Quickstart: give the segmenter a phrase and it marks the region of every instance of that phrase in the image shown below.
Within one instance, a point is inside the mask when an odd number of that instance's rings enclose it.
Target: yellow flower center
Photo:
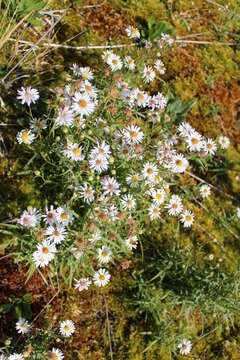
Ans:
[[[103,281],[105,280],[105,276],[101,274],[99,277],[100,280]]]
[[[80,153],[80,149],[76,147],[76,148],[73,149],[73,151],[74,155],[78,156]]]
[[[87,101],[83,99],[81,99],[78,104],[79,104],[80,108],[86,108],[87,106]]]
[[[88,85],[86,86],[85,87],[87,92],[91,94],[93,91],[92,86]]]
[[[69,325],[65,325],[64,328],[65,331],[68,332],[70,331],[70,326]]]
[[[48,247],[43,247],[42,251],[44,254],[48,254],[49,252],[49,251]]]
[[[183,161],[180,159],[179,159],[176,161],[176,165],[180,167],[181,165],[182,167]]]
[[[162,194],[161,193],[157,193],[156,196],[157,201],[158,200],[162,200]]]
[[[102,164],[102,160],[101,159],[97,159],[96,161],[96,165],[100,166]]]
[[[90,196],[91,194],[91,189],[89,188],[88,187],[85,191],[86,196]]]
[[[197,138],[193,138],[192,140],[192,144],[195,145],[197,145],[199,142]]]
[[[58,237],[59,235],[60,237],[60,233],[58,229],[55,229],[54,231],[54,235]]]
[[[29,140],[29,136],[28,133],[23,133],[22,136],[22,140],[23,142],[27,142]]]
[[[107,255],[108,255],[106,251],[103,251],[102,254],[103,257],[107,257]]]
[[[112,61],[113,65],[117,66],[116,65],[118,64],[118,60],[117,59],[113,59]]]
[[[67,220],[68,216],[69,215],[65,212],[61,214],[61,219],[63,220]]]
[[[133,175],[132,178],[132,182],[137,182],[137,175]]]
[[[156,216],[159,212],[159,209],[158,208],[154,208],[153,211],[153,212]]]
[[[32,96],[31,93],[32,92],[27,91],[25,94],[26,99],[29,100],[30,100]]]
[[[191,221],[192,219],[191,215],[187,215],[186,217],[186,221]]]
[[[147,171],[147,172],[149,175],[153,174],[153,169],[152,168],[148,168]]]
[[[131,131],[130,134],[132,138],[136,138],[137,136],[137,132],[135,131]]]

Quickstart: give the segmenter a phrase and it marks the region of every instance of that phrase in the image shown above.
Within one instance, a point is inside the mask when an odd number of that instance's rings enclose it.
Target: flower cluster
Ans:
[[[176,126],[172,120],[167,126],[168,110],[168,97],[161,92],[159,80],[166,70],[164,63],[157,52],[145,65],[129,54],[121,56],[109,50],[103,52],[98,74],[94,69],[73,64],[71,79],[57,95],[57,110],[54,106],[55,116],[47,122],[33,118],[29,129],[21,130],[16,137],[20,144],[32,145],[37,153],[40,135],[43,131],[46,139],[51,135],[56,155],[60,156],[63,165],[71,175],[66,184],[67,189],[73,191],[73,196],[64,204],[50,205],[41,213],[33,207],[24,211],[17,222],[29,230],[40,242],[36,243],[32,258],[37,267],[45,267],[64,250],[77,261],[86,260],[95,265],[89,271],[75,274],[75,288],[80,291],[87,290],[92,283],[99,287],[107,285],[111,277],[108,266],[123,256],[129,255],[136,249],[141,237],[146,219],[153,222],[164,221],[170,217],[179,222],[186,230],[195,224],[194,208],[186,201],[179,185],[179,176],[191,176],[191,159],[195,157],[210,159],[216,156],[219,143],[220,149],[226,149],[229,145],[229,139],[225,136],[220,136],[218,140],[204,137],[185,121]],[[37,89],[30,88],[19,90],[19,100],[30,105],[38,100],[39,95]],[[207,183],[198,188],[198,193],[203,199],[210,196],[210,187]],[[131,26],[126,29],[127,35],[134,40],[140,38],[139,30]],[[173,42],[169,35],[163,34],[159,41],[171,46]],[[102,79],[102,72],[109,78],[110,85]],[[72,207],[73,200],[76,208],[81,209],[78,214]],[[134,69],[134,78],[130,77]],[[134,79],[141,80],[141,85]],[[55,129],[61,136],[55,134]]]

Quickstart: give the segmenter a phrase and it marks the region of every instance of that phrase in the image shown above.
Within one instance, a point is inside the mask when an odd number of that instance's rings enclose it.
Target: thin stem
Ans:
[[[213,45],[215,44],[219,45],[230,46],[234,46],[237,44],[234,42],[226,42],[210,41],[206,41],[190,40],[182,40],[181,39],[173,41],[176,43],[194,44]]]
[[[59,291],[54,294],[54,295],[49,301],[43,308],[36,316],[33,320],[32,323],[35,322],[44,311],[48,306],[54,299],[57,295],[58,295]]]

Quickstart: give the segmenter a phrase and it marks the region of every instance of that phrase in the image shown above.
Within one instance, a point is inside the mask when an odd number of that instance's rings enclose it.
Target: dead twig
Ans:
[[[58,294],[59,292],[58,290],[54,295],[49,301],[43,308],[36,316],[33,320],[32,323],[36,321],[39,317],[45,310],[50,304]]]
[[[194,44],[211,45],[217,45],[230,46],[234,46],[237,44],[234,42],[224,42],[212,41],[208,41],[192,40],[184,40],[178,39],[173,42],[177,43]]]

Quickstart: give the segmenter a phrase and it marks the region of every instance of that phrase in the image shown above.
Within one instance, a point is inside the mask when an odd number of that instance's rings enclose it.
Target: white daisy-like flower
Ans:
[[[107,285],[109,283],[111,275],[109,273],[106,269],[100,268],[102,269],[100,269],[94,273],[93,280],[95,285],[99,287],[101,287]]]
[[[46,213],[42,215],[43,221],[47,224],[51,225],[57,221],[56,212],[56,210],[55,210],[53,205],[51,205],[49,209],[46,206],[45,212]]]
[[[164,111],[167,104],[167,98],[160,92],[158,92],[155,96],[154,94],[155,104],[155,108],[159,110],[160,113]]]
[[[162,75],[166,72],[166,69],[164,63],[159,59],[158,58],[155,62],[154,66],[157,72]]]
[[[102,179],[101,183],[104,190],[104,194],[106,195],[110,195],[111,196],[115,195],[119,196],[120,194],[119,184],[118,184],[117,180],[113,177],[106,177]]]
[[[118,208],[113,203],[113,205],[106,207],[105,207],[104,211],[107,216],[108,214],[108,217],[110,221],[114,221],[118,219]]]
[[[172,195],[169,202],[168,203],[165,207],[168,209],[168,214],[172,216],[178,216],[182,211],[183,207],[181,199],[178,195]]]
[[[126,177],[126,181],[129,186],[130,184],[130,187],[134,188],[138,186],[139,184],[140,179],[141,181],[141,176],[139,174],[135,173],[133,174],[131,174]]]
[[[96,99],[98,95],[98,91],[97,90],[90,82],[86,80],[83,85],[81,89],[81,91],[85,92],[90,98]]]
[[[74,256],[77,260],[81,258],[83,256],[84,252],[78,248],[77,247],[73,247],[72,250],[72,252]]]
[[[170,46],[172,46],[173,42],[174,44],[174,39],[168,34],[162,34],[161,37],[161,39],[165,42]]]
[[[88,67],[80,67],[79,69],[81,76],[83,80],[88,80],[88,81],[93,79],[94,78],[93,71]]]
[[[47,266],[49,262],[53,260],[54,257],[56,252],[56,248],[55,245],[48,240],[44,240],[43,242],[37,245],[37,249],[33,254],[33,259],[37,267],[43,267]]]
[[[98,260],[100,263],[104,263],[105,264],[109,262],[110,261],[111,253],[110,249],[108,247],[104,246],[101,247],[103,248],[99,248],[98,251]]]
[[[89,161],[90,168],[99,173],[103,173],[102,172],[107,170],[109,166],[109,161],[103,158],[95,157],[92,156]]]
[[[39,98],[39,93],[37,89],[31,87],[27,87],[26,89],[23,87],[21,87],[21,89],[17,91],[18,93],[17,99],[19,99],[23,105],[24,104],[26,103],[29,107],[31,104],[32,103],[36,103],[36,102]]]
[[[66,149],[63,151],[64,155],[65,155],[70,159],[74,161],[80,161],[84,160],[85,156],[84,155],[82,146],[77,145],[79,144],[74,143],[74,144],[67,145]]]
[[[51,353],[50,351],[51,355],[51,359],[56,360],[62,360],[64,359],[64,355],[63,355],[62,351],[58,350],[60,349],[52,348]]]
[[[89,184],[85,183],[85,184],[79,187],[80,196],[83,198],[84,202],[85,202],[89,203],[94,201],[94,190]]]
[[[60,207],[58,207],[56,211],[57,213],[57,219],[59,223],[61,223],[65,226],[66,226],[73,221],[73,216],[70,211],[64,208]]]
[[[75,63],[73,63],[72,68],[71,68],[73,72],[73,75],[78,77],[82,76],[81,75],[80,67]]]
[[[113,55],[114,55],[112,51],[108,50],[106,51],[104,51],[102,55],[102,59],[108,63],[111,62],[111,59]]]
[[[200,189],[200,193],[202,197],[202,198],[206,198],[210,196],[211,190],[210,186],[206,184],[205,184],[201,186]]]
[[[65,239],[67,232],[64,226],[60,224],[55,225],[57,226],[51,226],[53,225],[48,226],[45,233],[48,239],[49,240],[54,242],[54,244],[59,244]]]
[[[80,129],[85,129],[86,125],[86,119],[79,116],[77,117],[76,117],[74,121],[74,125]]]
[[[185,339],[183,339],[178,346],[180,354],[183,355],[188,355],[191,351],[192,345],[190,341]]]
[[[131,250],[136,249],[137,247],[138,241],[137,236],[133,235],[134,236],[130,236],[127,240],[126,238],[125,243],[128,249]]]
[[[99,129],[104,130],[102,131],[106,134],[104,135],[108,135],[110,133],[110,129],[108,125],[107,126],[107,121],[104,119],[100,117],[99,116],[96,120],[95,118],[95,126]]]
[[[146,83],[148,83],[154,80],[154,79],[156,75],[152,67],[148,66],[145,66],[143,72],[143,78]]]
[[[133,210],[136,206],[136,201],[132,195],[128,194],[129,195],[124,195],[121,200],[121,205],[124,210]]]
[[[189,164],[187,159],[181,154],[174,155],[170,163],[170,167],[174,173],[183,173],[187,168]]]
[[[124,60],[125,65],[127,69],[132,70],[134,70],[136,66],[134,61],[130,56],[126,56]]]
[[[104,160],[108,160],[110,156],[111,152],[110,147],[105,141],[101,141],[103,142],[101,143],[98,142],[96,146],[91,150],[90,154],[90,158],[100,158]]]
[[[185,210],[181,215],[181,219],[179,220],[183,223],[184,227],[188,228],[189,227],[193,224],[194,220],[194,216],[191,211],[187,210]]]
[[[230,143],[230,141],[228,137],[226,136],[220,136],[218,142],[219,140],[219,143],[222,149],[227,149],[229,147]]]
[[[92,243],[93,243],[100,240],[101,238],[101,231],[98,229],[96,229],[89,239],[89,242]]]
[[[180,124],[178,128],[179,133],[181,137],[185,137],[184,138],[189,136],[195,131],[191,125],[187,122],[184,122]]]
[[[236,213],[238,218],[240,219],[240,207],[238,207]]]
[[[202,136],[198,133],[195,131],[193,131],[186,139],[187,146],[190,151],[198,152],[202,149],[204,142],[203,144]]]
[[[16,324],[16,329],[19,334],[27,334],[29,332],[30,328],[28,321],[23,318],[21,318]]]
[[[41,217],[41,216],[38,211],[38,210],[34,208],[30,208],[28,211],[26,210],[23,212],[20,218],[19,220],[18,218],[18,223],[23,226],[30,228],[32,228],[36,226]]]
[[[165,198],[165,191],[162,189],[154,189],[151,191],[151,195],[154,203],[158,205],[160,205],[164,202]]]
[[[138,144],[142,142],[144,135],[144,134],[141,129],[141,128],[135,125],[131,125],[126,128],[127,129],[123,131],[123,135],[126,142],[131,145],[134,144]]]
[[[117,55],[113,54],[111,58],[108,60],[108,64],[111,68],[112,71],[116,71],[121,69],[123,65],[123,64],[120,57]]]
[[[93,99],[91,99],[87,93],[75,92],[73,99],[73,109],[78,115],[82,117],[84,116],[88,116],[94,112],[96,103]]]
[[[140,33],[138,29],[130,25],[130,27],[129,25],[126,29],[126,33],[129,38],[134,39],[139,39],[140,37]]]
[[[160,218],[160,209],[158,205],[156,204],[152,204],[148,210],[148,214],[149,214],[151,220],[154,220]]]
[[[59,108],[58,113],[58,115],[56,119],[55,118],[55,123],[60,126],[65,126],[69,127],[73,125],[74,119],[73,111],[67,106]]]
[[[73,322],[74,321],[69,320],[65,320],[60,323],[60,331],[61,335],[66,336],[64,337],[69,337],[73,334],[75,330],[75,326]]]
[[[144,165],[142,172],[142,174],[145,179],[149,181],[154,181],[156,176],[157,176],[158,172],[157,166],[155,164],[148,162]]]
[[[31,119],[30,123],[30,127],[32,130],[33,131],[39,131],[43,130],[47,128],[47,125],[45,120],[41,120],[36,118],[32,119]]]
[[[13,353],[15,354],[9,355],[8,360],[24,360],[24,358],[22,354],[21,354]]]
[[[88,290],[88,289],[91,284],[91,280],[88,278],[80,278],[79,280],[75,279],[75,286],[74,284],[75,289],[79,290],[80,292],[84,290]]]
[[[214,140],[210,139],[207,139],[204,143],[203,148],[205,153],[208,154],[213,155],[215,154],[217,150],[217,146]]]
[[[17,135],[17,140],[19,144],[25,144],[29,145],[30,144],[34,141],[35,137],[35,135],[31,130],[25,129],[26,130],[21,130]]]
[[[133,104],[135,101],[137,104],[137,105],[144,108],[145,107],[148,105],[149,97],[149,96],[146,92],[142,91],[137,88],[131,92],[130,99],[130,104]]]

